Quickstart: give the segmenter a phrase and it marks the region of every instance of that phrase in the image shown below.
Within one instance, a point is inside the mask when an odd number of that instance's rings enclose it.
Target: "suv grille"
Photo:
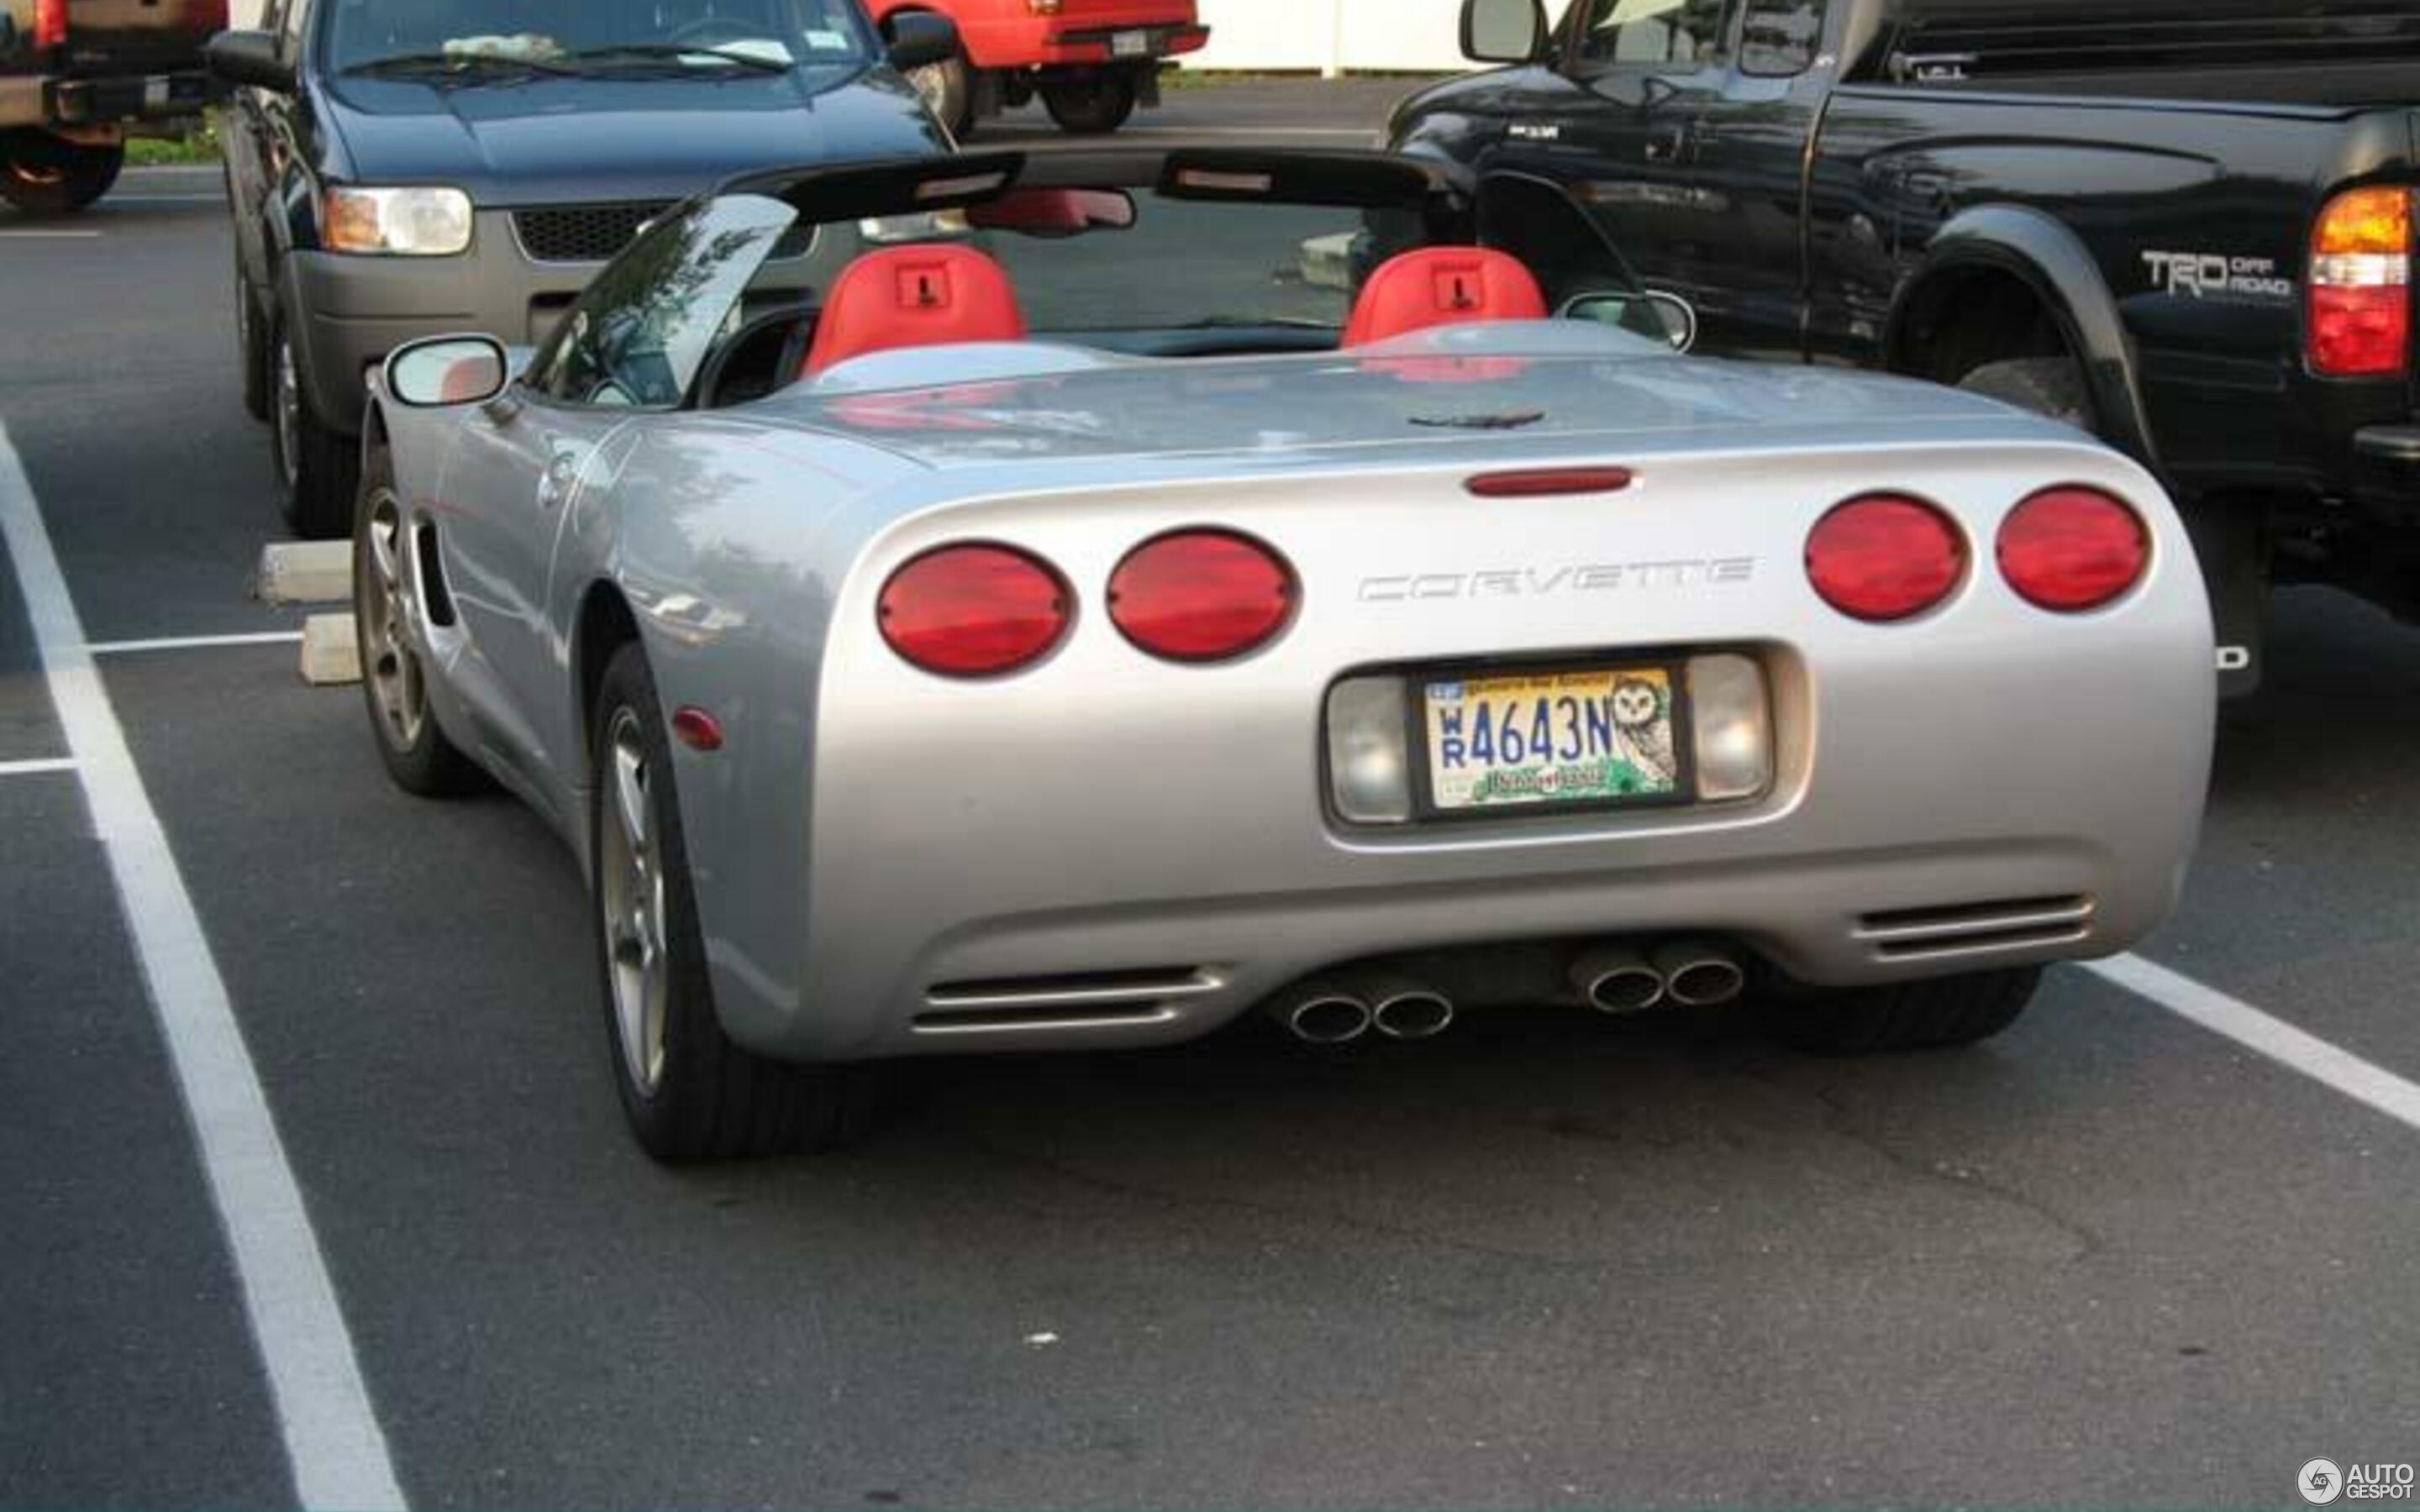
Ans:
[[[535,261],[575,263],[605,262],[618,254],[637,234],[643,224],[670,208],[667,201],[566,207],[519,210],[513,215],[516,233],[526,255]]]

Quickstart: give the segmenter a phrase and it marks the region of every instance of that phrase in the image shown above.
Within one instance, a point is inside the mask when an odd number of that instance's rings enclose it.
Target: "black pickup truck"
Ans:
[[[2187,509],[2219,614],[2223,686],[2238,693],[2257,683],[2267,584],[2283,579],[2334,582],[2407,617],[2420,617],[2420,421],[2412,301],[2413,189],[2420,184],[2420,3],[2386,0],[1575,0],[1554,25],[1536,0],[1466,0],[1462,45],[1475,59],[1510,65],[1423,90],[1399,106],[1388,133],[1397,150],[1451,160],[1478,172],[1498,239],[1540,261],[1581,216],[1614,237],[1645,283],[1683,295],[1699,313],[1701,351],[1880,367],[1970,388],[2074,421],[2153,466]]]

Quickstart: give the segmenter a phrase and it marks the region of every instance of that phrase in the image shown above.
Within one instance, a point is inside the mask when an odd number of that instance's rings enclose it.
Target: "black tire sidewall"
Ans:
[[[2094,409],[2083,367],[2072,357],[2014,359],[1986,363],[1968,372],[1957,385],[1962,391],[1977,393],[2087,431],[2096,430]]]
[[[66,141],[35,129],[0,131],[0,196],[28,216],[56,216],[79,212],[102,197],[115,185],[124,163],[124,146],[93,147]],[[43,183],[19,178],[14,165],[24,161],[38,162],[43,168],[64,172],[56,182]]]
[[[1134,78],[1122,70],[1099,73],[1076,85],[1044,85],[1041,91],[1047,113],[1063,131],[1078,135],[1109,134],[1125,125],[1136,110],[1140,93]]]
[[[283,455],[285,417],[276,393],[275,372],[281,348],[290,345],[291,319],[280,307],[264,340],[264,379],[268,394],[272,478],[284,518],[297,536],[305,539],[343,539],[351,528],[359,483],[357,440],[327,428],[314,416],[308,395],[311,385],[302,366],[300,347],[293,350],[299,392],[293,440],[297,467],[291,482],[287,477]]]
[[[268,367],[270,356],[265,332],[252,287],[243,271],[240,251],[235,270],[235,305],[236,333],[241,377],[241,398],[246,412],[256,421],[270,420],[271,387]]]
[[[590,769],[588,827],[592,938],[610,1068],[625,1113],[641,1146],[659,1160],[698,1159],[710,1140],[721,1038],[714,1013],[675,788],[674,764],[661,710],[643,646],[630,641],[614,654],[603,676],[589,733]],[[665,940],[668,976],[663,1072],[652,1094],[640,1087],[630,1073],[615,1012],[610,944],[604,918],[603,825],[615,822],[611,812],[612,786],[607,775],[612,730],[624,708],[634,714],[645,738],[659,864],[665,881]]]

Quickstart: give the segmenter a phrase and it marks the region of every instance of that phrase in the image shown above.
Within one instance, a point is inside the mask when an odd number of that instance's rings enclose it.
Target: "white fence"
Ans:
[[[1201,18],[1214,29],[1210,46],[1187,59],[1189,66],[1221,69],[1267,70],[1316,69],[1330,72],[1342,69],[1442,71],[1466,66],[1458,52],[1459,0],[1200,0]],[[262,0],[231,0],[232,24],[244,27],[256,23]]]
[[[1213,30],[1210,46],[1186,59],[1189,67],[1224,69],[1272,70],[1285,69],[1444,71],[1470,66],[1460,55],[1458,40],[1459,0],[1200,0],[1201,17]]]

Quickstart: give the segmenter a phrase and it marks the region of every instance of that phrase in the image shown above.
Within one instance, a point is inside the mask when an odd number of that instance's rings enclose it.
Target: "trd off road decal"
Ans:
[[[2142,254],[2153,288],[2171,295],[2202,299],[2226,299],[2268,301],[2291,301],[2296,292],[2293,281],[2278,276],[2274,258],[2147,251]]]

